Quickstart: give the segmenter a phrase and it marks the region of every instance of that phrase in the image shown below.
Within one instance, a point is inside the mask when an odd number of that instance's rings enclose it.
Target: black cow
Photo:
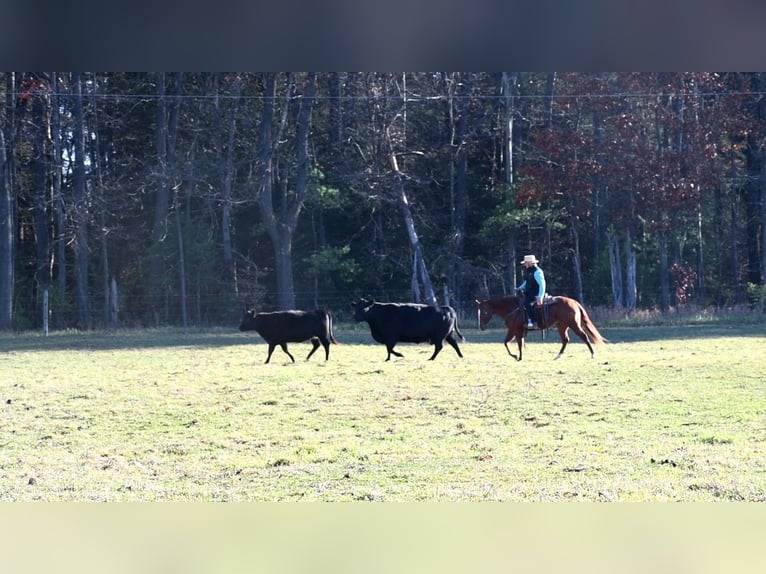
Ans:
[[[306,359],[307,361],[319,347],[321,343],[325,350],[327,361],[329,357],[329,343],[337,344],[332,332],[332,319],[330,314],[323,310],[308,311],[294,310],[258,313],[254,310],[248,310],[245,314],[239,326],[240,331],[255,330],[268,343],[268,355],[265,363],[269,363],[272,353],[278,344],[294,363],[294,358],[287,349],[287,342],[302,342],[310,339],[313,346]]]
[[[455,333],[461,340],[465,340],[458,328],[456,311],[451,307],[447,306],[438,307],[426,305],[405,303],[378,303],[373,300],[360,299],[357,303],[351,303],[354,310],[354,319],[359,322],[365,321],[369,324],[372,336],[377,342],[385,344],[388,352],[386,361],[390,360],[392,354],[398,357],[404,356],[393,349],[398,342],[415,343],[429,342],[435,346],[433,354],[429,360],[434,360],[443,347],[445,340],[454,348],[459,357],[463,357],[455,337]]]

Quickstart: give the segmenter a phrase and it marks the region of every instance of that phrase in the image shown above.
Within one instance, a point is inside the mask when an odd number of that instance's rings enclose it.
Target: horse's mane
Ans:
[[[502,306],[507,306],[518,307],[521,299],[517,296],[512,296],[508,295],[487,300],[491,306],[495,307]]]

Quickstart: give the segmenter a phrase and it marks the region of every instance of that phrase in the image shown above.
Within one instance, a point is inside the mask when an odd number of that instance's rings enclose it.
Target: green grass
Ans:
[[[544,342],[531,335],[522,363],[511,360],[501,343],[504,332],[464,330],[463,361],[448,347],[431,363],[429,345],[399,345],[406,357],[385,362],[385,347],[372,343],[368,333],[336,326],[336,336],[343,344],[332,347],[329,363],[320,351],[307,363],[308,344],[291,344],[295,365],[277,348],[270,365],[264,365],[266,346],[256,334],[224,331],[192,332],[160,331],[0,335],[0,501],[260,500],[357,501],[579,500],[584,501],[766,501],[766,363],[763,359],[764,326],[699,325],[679,327],[603,329],[612,344],[598,350],[593,361],[582,342],[573,339],[562,360],[552,361],[560,346],[553,330]]]

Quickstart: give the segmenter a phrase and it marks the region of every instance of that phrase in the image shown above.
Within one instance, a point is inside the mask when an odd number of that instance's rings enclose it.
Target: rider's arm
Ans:
[[[518,291],[522,291],[525,289],[526,285],[526,280],[525,280],[516,288]]]
[[[539,291],[537,295],[539,302],[542,302],[544,295],[546,291],[546,284],[543,272],[539,269],[536,269],[534,273],[535,280],[539,286]]]

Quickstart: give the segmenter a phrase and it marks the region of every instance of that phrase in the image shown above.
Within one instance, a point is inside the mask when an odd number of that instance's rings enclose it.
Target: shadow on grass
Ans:
[[[68,331],[53,332],[46,336],[40,333],[29,332],[0,334],[0,353],[18,351],[73,350],[86,351],[180,347],[212,348],[266,343],[256,333],[242,333],[235,329],[182,330],[169,328],[165,329],[145,329],[110,331],[90,331],[86,332]],[[613,343],[626,343],[644,341],[681,340],[728,337],[766,337],[766,326],[762,324],[749,324],[743,325],[723,324],[697,325],[678,326],[599,327],[602,334]],[[498,325],[484,331],[460,327],[468,343],[476,344],[489,343],[493,344],[502,343],[506,331]],[[371,339],[368,331],[336,325],[334,329],[336,338],[340,343],[380,345]],[[545,340],[557,342],[559,338],[556,329],[549,329],[545,334]],[[527,338],[530,343],[542,339],[540,332],[530,332]],[[579,342],[579,338],[570,331],[570,338],[573,343]]]
[[[244,345],[265,345],[265,341],[255,332],[241,332],[235,327],[234,329],[214,328],[195,330],[186,330],[174,328],[154,329],[127,329],[112,331],[89,331],[83,332],[72,330],[51,332],[48,336],[38,332],[0,333],[0,353],[18,351],[80,350],[84,351],[117,350],[183,347],[211,348]],[[375,344],[368,331],[363,331],[355,327],[345,329],[334,326],[334,334],[340,343]],[[305,343],[310,349],[310,343]]]
[[[766,337],[766,324],[720,324],[666,325],[662,326],[608,327],[597,326],[602,335],[612,343],[626,343],[644,341],[683,340],[728,337]],[[471,340],[475,342],[502,342],[507,331],[499,325],[491,325],[487,331],[469,330],[463,329],[464,334]],[[545,331],[545,341],[561,341],[556,327]],[[541,339],[542,334],[536,330],[528,333],[527,340],[533,342]],[[579,337],[570,330],[569,334],[571,342],[575,343],[580,341]]]
[[[40,333],[25,332],[21,333],[0,335],[0,352],[19,351],[75,350],[93,351],[160,348],[169,347],[223,347],[253,343],[253,334],[222,330],[188,331],[169,329],[160,329],[154,330],[138,329],[136,330],[102,331],[91,331],[85,332],[69,331],[53,332],[46,336]],[[256,336],[258,343],[263,341]]]

